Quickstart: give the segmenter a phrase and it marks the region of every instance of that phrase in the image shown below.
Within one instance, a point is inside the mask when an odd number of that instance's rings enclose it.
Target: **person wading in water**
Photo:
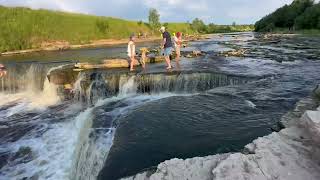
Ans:
[[[167,70],[172,69],[171,63],[170,60],[170,56],[172,52],[173,42],[172,44],[171,36],[169,32],[167,32],[165,27],[161,27],[160,31],[162,32],[163,41],[161,46],[163,50],[165,59],[167,64],[167,68],[166,68]]]
[[[128,43],[128,47],[127,52],[129,54],[127,54],[130,60],[130,71],[134,71],[134,65],[136,62],[135,55],[136,57],[135,46],[135,35],[132,35],[131,34],[130,39]]]

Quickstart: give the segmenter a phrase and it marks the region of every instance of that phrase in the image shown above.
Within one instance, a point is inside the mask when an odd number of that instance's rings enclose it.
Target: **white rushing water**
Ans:
[[[136,95],[137,85],[134,80],[135,76],[130,78],[121,80],[119,84],[119,93],[117,96],[99,100],[92,106],[85,108],[79,103],[66,104],[65,102],[61,102],[57,94],[57,88],[46,80],[44,83],[43,91],[39,92],[31,88],[24,92],[13,94],[1,94],[0,97],[3,101],[0,102],[0,108],[11,104],[10,107],[1,111],[0,121],[8,124],[14,126],[20,123],[27,125],[37,126],[15,141],[1,144],[0,149],[0,154],[20,154],[24,151],[28,151],[23,157],[13,158],[1,168],[0,180],[14,179],[33,178],[54,180],[59,179],[63,180],[76,179],[96,179],[105,162],[113,141],[115,130],[114,125],[100,129],[95,129],[92,127],[96,113],[99,108],[108,107],[109,104],[120,102],[127,105],[125,106],[116,107],[104,114],[112,117],[112,121],[116,121],[120,117],[125,114],[131,109],[146,103],[176,95],[169,93],[161,93],[154,95]],[[14,116],[19,116],[23,113],[31,113],[29,112],[38,114],[30,117],[27,116],[18,122],[9,122]],[[101,130],[95,139],[89,136],[97,130]],[[80,81],[75,84],[75,88],[80,88]],[[63,106],[57,110],[53,107]],[[50,109],[51,105],[55,110]]]

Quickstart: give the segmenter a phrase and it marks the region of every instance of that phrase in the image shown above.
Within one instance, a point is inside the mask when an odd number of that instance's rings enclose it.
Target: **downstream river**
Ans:
[[[127,73],[127,69],[111,70],[90,70],[80,72],[72,85],[74,96],[70,98],[63,98],[59,88],[47,79],[48,74],[59,67],[77,62],[98,62],[106,58],[121,58],[126,56],[126,45],[64,51],[60,52],[45,52],[0,58],[0,62],[6,66],[8,72],[7,76],[0,78],[0,180],[19,179],[86,180],[90,179],[113,180],[136,174],[147,169],[152,169],[161,162],[174,158],[187,158],[242,151],[245,145],[255,139],[269,134],[280,129],[279,122],[283,115],[294,108],[297,101],[310,95],[316,84],[320,84],[320,38],[299,36],[268,36],[252,33],[237,33],[235,34],[212,35],[209,39],[192,42],[186,47],[182,49],[185,53],[197,50],[203,51],[205,55],[194,58],[182,58],[180,64],[172,63],[175,68],[172,72],[166,72],[164,63],[149,64],[144,72],[139,67],[135,73]],[[244,57],[220,56],[220,53],[235,49],[246,49]],[[157,43],[145,43],[138,46],[157,46]]]

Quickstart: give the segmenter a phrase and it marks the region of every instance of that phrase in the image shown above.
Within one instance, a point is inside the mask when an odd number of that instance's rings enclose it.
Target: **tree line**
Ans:
[[[189,26],[188,28],[194,33],[206,34],[217,33],[242,32],[255,30],[253,25],[237,25],[236,22],[233,22],[232,25],[217,25],[212,23],[208,24],[205,24],[204,21],[198,18],[195,18],[191,23],[189,22],[185,23]],[[170,30],[174,30],[175,29],[170,29],[169,25],[171,25],[169,23],[165,23],[161,24],[160,21],[160,15],[156,9],[151,9],[149,12],[149,24],[154,30],[158,29],[162,25],[166,27]]]
[[[274,12],[264,17],[255,24],[255,31],[262,32],[270,32],[275,31],[281,29],[292,31],[298,30],[315,29],[320,29],[320,2],[317,3],[313,0],[295,0],[289,5],[285,5]]]

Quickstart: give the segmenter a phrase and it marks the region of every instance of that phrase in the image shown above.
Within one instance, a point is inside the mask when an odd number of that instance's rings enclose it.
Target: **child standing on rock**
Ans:
[[[134,71],[134,65],[136,62],[135,55],[136,57],[135,46],[136,48],[135,43],[135,35],[131,35],[130,38],[129,43],[128,41],[128,46],[127,53],[129,54],[127,54],[130,60],[130,71]]]

